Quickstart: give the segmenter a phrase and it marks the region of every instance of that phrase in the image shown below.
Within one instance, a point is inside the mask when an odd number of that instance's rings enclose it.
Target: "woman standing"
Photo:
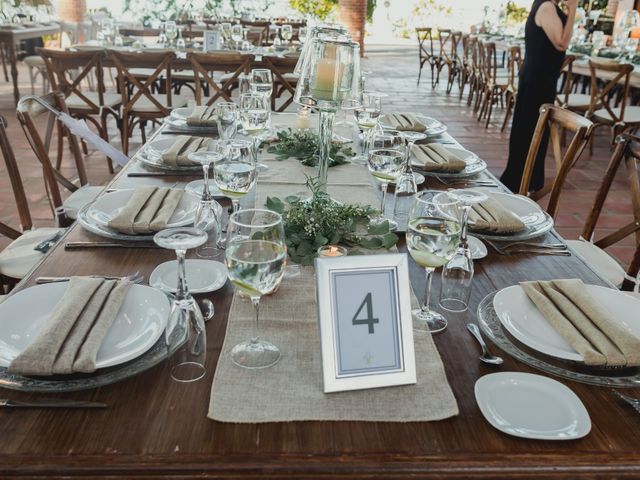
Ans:
[[[515,192],[519,190],[525,162],[539,115],[539,109],[545,103],[554,103],[559,75],[572,34],[577,4],[577,0],[566,0],[567,14],[558,6],[558,0],[534,0],[532,7],[525,26],[525,56],[520,76],[509,145],[509,156],[506,168],[500,179],[511,190]],[[529,187],[530,192],[538,190],[544,185],[544,161],[547,149],[548,131],[544,135],[535,163],[531,183]]]

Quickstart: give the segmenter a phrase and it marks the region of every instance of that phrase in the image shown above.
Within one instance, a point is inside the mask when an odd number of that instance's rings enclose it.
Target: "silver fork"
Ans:
[[[620,392],[616,390],[612,390],[613,393],[618,397],[623,400],[630,405],[639,413],[640,413],[640,399],[634,398]]]
[[[564,244],[558,243],[551,243],[519,242],[512,242],[499,245],[494,241],[484,239],[496,252],[502,255],[508,255],[514,253],[535,253],[551,255],[571,255],[568,249]]]
[[[140,283],[144,280],[144,276],[139,274],[139,271],[134,273],[126,276],[117,276],[95,275],[90,275],[91,278],[98,278],[108,280],[127,280],[131,282],[136,284]],[[38,277],[36,280],[36,284],[41,284],[62,282],[69,281],[71,277]]]
[[[434,174],[435,179],[444,185],[450,186],[455,185],[481,186],[492,187],[499,187],[496,183],[489,180],[455,178],[449,179],[445,179]]]

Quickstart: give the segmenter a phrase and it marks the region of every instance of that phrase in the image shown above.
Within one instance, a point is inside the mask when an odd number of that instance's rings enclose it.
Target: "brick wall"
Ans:
[[[364,55],[364,41],[365,23],[367,0],[339,0],[339,6],[338,13],[339,21],[347,27],[354,40],[360,44],[361,55]]]
[[[56,9],[58,18],[70,22],[80,22],[84,20],[87,7],[86,6],[86,0],[57,0]]]

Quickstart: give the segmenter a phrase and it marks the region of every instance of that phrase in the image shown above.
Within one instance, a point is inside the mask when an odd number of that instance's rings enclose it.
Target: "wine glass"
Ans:
[[[237,130],[238,112],[237,106],[232,102],[220,102],[216,104],[214,112],[217,117],[217,126],[220,139],[225,140],[231,140],[235,135]]]
[[[273,87],[273,78],[271,70],[267,69],[252,69],[250,79],[252,92],[255,93],[261,94],[268,98],[272,97]]]
[[[221,32],[225,46],[227,46],[231,37],[231,23],[227,22],[224,22],[220,24]]]
[[[168,46],[172,46],[175,39],[176,39],[177,35],[177,26],[175,21],[168,21],[166,22],[165,23],[165,35],[168,41]]]
[[[474,269],[472,255],[468,245],[467,238],[468,217],[472,206],[487,200],[487,195],[479,191],[470,189],[449,190],[449,195],[459,202],[461,232],[459,245],[454,255],[443,268],[441,276],[440,305],[445,310],[456,312],[465,311],[468,307],[471,292]]]
[[[196,211],[194,222],[195,227],[207,232],[208,237],[208,241],[196,250],[197,257],[212,259],[219,259],[222,253],[218,248],[218,244],[221,230],[222,208],[211,193],[209,185],[209,168],[215,168],[215,163],[221,160],[227,156],[229,149],[223,142],[212,142],[207,150],[192,153],[188,155],[189,160],[193,161],[202,165],[204,174],[202,195]]]
[[[254,163],[258,164],[258,155],[260,146],[262,139],[261,135],[269,128],[270,118],[270,110],[268,97],[258,93],[249,93],[240,95],[240,122],[245,134],[251,136],[253,140],[253,155]]]
[[[231,38],[236,45],[240,45],[239,44],[243,39],[243,28],[241,24],[236,24],[231,27]]]
[[[230,280],[238,292],[249,296],[255,308],[255,323],[256,333],[252,338],[233,347],[231,357],[234,363],[242,367],[253,369],[269,367],[277,363],[281,355],[278,347],[269,342],[260,339],[258,335],[259,319],[259,304],[261,296],[272,293],[277,289],[283,277],[286,263],[286,251],[284,229],[281,216],[273,211],[257,209],[246,209],[232,214],[229,220],[226,254],[226,261]]]
[[[447,325],[446,319],[440,314],[430,309],[429,304],[432,276],[435,269],[446,264],[454,254],[460,241],[460,225],[458,219],[458,201],[446,192],[438,191],[422,191],[415,195],[406,234],[406,244],[411,256],[417,264],[425,268],[426,278],[425,292],[422,307],[411,312],[422,325],[418,330],[434,333],[444,330]]]
[[[283,39],[287,44],[287,45],[290,44],[290,41],[293,35],[293,30],[292,25],[288,24],[286,24],[281,26],[281,35]]]
[[[175,250],[178,263],[178,281],[177,290],[173,299],[170,314],[165,331],[165,341],[167,346],[170,365],[170,374],[173,379],[179,382],[192,382],[203,378],[205,374],[206,346],[206,334],[203,316],[198,305],[190,294],[186,280],[185,263],[186,250],[200,246],[207,241],[207,234],[200,229],[189,227],[164,229],[154,235],[154,241],[159,247]]]
[[[218,187],[225,195],[231,199],[234,213],[240,209],[239,200],[248,193],[252,189],[256,182],[257,176],[257,167],[253,160],[252,147],[251,143],[247,141],[235,139],[225,143],[229,149],[228,155],[214,165],[214,179]]]
[[[406,143],[405,156],[403,168],[395,183],[393,210],[393,217],[401,226],[405,226],[408,219],[410,204],[415,193],[417,193],[417,185],[416,180],[411,163],[411,153],[415,142],[426,139],[426,134],[421,132],[401,131],[400,135]]]
[[[353,159],[362,163],[367,161],[367,156],[369,147],[370,135],[374,128],[378,123],[378,119],[381,113],[381,102],[382,96],[377,93],[373,93],[363,92],[360,106],[354,110],[354,114],[357,124],[363,132],[363,141],[362,154]]]
[[[298,41],[302,44],[304,44],[307,38],[308,33],[308,29],[306,26],[302,26],[298,28]]]
[[[185,28],[182,24],[180,27],[179,25],[177,29],[178,33],[178,38],[176,41],[176,47],[178,50],[182,50],[186,49],[186,42],[184,38],[183,37],[183,32]]]
[[[382,193],[380,212],[379,216],[371,221],[372,224],[379,224],[385,221],[389,221],[389,227],[393,230],[397,228],[397,223],[392,219],[387,219],[385,216],[386,196],[389,182],[395,181],[402,170],[405,163],[405,152],[404,141],[398,131],[390,130],[380,132],[376,132],[372,135],[370,148],[368,158],[368,167],[371,174],[381,183]]]

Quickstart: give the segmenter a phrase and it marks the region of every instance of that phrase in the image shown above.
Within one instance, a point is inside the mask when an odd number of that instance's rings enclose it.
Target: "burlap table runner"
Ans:
[[[269,369],[251,371],[237,366],[231,361],[230,350],[237,344],[252,337],[254,330],[254,311],[251,302],[234,294],[224,344],[219,359],[212,386],[208,417],[218,421],[240,423],[255,423],[311,420],[344,421],[348,420],[402,422],[439,420],[459,414],[457,404],[446,378],[440,357],[430,335],[418,332],[414,337],[417,375],[417,385],[324,394],[322,384],[322,367],[315,287],[315,275],[311,267],[302,267],[300,275],[283,281],[277,293],[262,298],[260,308],[260,335],[280,348],[283,356],[277,364]],[[270,170],[260,174],[255,194],[255,207],[263,208],[267,196],[284,198],[290,194],[305,198],[309,195],[302,172],[315,176],[316,169],[301,166],[297,160],[278,161],[266,154],[260,158],[267,161]],[[344,165],[329,169],[328,191],[332,197],[342,202],[377,205],[377,196],[370,184],[367,169],[360,165]]]

